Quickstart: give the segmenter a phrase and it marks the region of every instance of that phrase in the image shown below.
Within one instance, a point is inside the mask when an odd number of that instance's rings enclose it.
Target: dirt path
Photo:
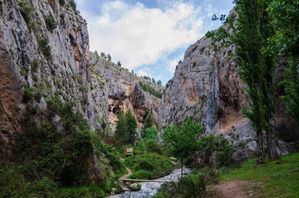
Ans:
[[[213,187],[218,192],[220,197],[223,198],[253,198],[257,197],[256,193],[252,191],[248,190],[251,185],[251,183],[247,181],[239,181],[237,180],[233,181],[229,181],[221,183]]]
[[[119,178],[120,187],[121,187],[123,191],[128,191],[129,190],[126,184],[125,185],[123,181],[120,180],[127,179],[131,174],[132,176],[132,170],[130,168],[126,167],[127,173],[127,174],[122,176],[122,177]]]

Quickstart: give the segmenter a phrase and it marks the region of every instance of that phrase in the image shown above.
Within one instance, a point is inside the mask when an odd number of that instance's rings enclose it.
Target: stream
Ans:
[[[127,191],[120,194],[112,195],[108,197],[110,198],[147,198],[152,197],[156,194],[158,190],[164,182],[141,182],[140,185],[141,185],[141,189],[138,191]],[[179,180],[181,172],[181,169],[175,169],[173,172],[168,175],[161,178],[155,179],[158,180],[165,180],[169,181],[176,182]],[[191,171],[190,169],[186,168],[183,169],[184,175],[190,173]]]

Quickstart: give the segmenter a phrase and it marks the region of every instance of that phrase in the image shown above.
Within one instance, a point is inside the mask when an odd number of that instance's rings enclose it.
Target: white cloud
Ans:
[[[163,55],[168,54],[182,47],[186,47],[199,39],[202,34],[202,29],[203,19],[200,14],[200,9],[196,9],[192,4],[180,1],[167,6],[160,9],[156,8],[146,8],[143,4],[139,3],[131,5],[119,0],[107,2],[101,5],[101,11],[97,16],[93,15],[86,10],[82,10],[82,14],[87,18],[90,35],[90,42],[91,50],[96,50],[110,53],[114,61],[120,60],[124,66],[132,69],[144,65],[152,64],[159,60]],[[79,4],[84,4],[82,0]]]

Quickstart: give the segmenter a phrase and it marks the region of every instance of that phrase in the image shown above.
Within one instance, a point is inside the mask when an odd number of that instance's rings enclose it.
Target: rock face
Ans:
[[[152,88],[162,94],[163,87],[151,82],[145,78],[136,76],[127,70],[99,56],[95,53],[90,53],[90,67],[89,69],[90,73],[91,93],[92,99],[95,104],[94,109],[89,111],[94,113],[101,116],[97,118],[108,122],[106,126],[110,126],[110,131],[114,131],[116,124],[118,112],[122,111],[125,112],[131,109],[137,121],[138,128],[142,127],[143,120],[148,112],[152,111],[155,120],[158,121],[158,107],[160,102],[159,98],[143,90],[143,88],[139,85],[142,84]],[[95,121],[95,123],[101,123],[101,121]]]
[[[220,43],[215,42],[210,38],[204,37],[198,41],[187,49],[183,61],[179,63],[176,70],[173,78],[168,83],[159,108],[159,116],[162,126],[172,121],[177,122],[181,121],[187,117],[191,117],[196,120],[202,121],[206,128],[207,132],[212,132],[213,130],[222,131],[226,131],[232,127],[243,119],[240,113],[240,108],[246,106],[246,98],[244,92],[244,86],[238,74],[234,56],[235,47],[232,45],[222,47]],[[231,27],[228,23],[223,28],[229,32]],[[230,17],[235,17],[232,13]]]
[[[0,90],[1,95],[0,112],[0,137],[4,144],[9,143],[11,134],[20,133],[19,118],[24,108],[22,98],[24,91],[35,88],[42,94],[47,95],[59,93],[63,100],[73,103],[76,110],[87,116],[87,101],[82,99],[87,98],[88,88],[88,52],[89,48],[87,27],[86,22],[68,2],[67,0],[64,5],[60,5],[58,0],[46,1],[34,1],[0,0],[0,55],[1,59],[0,64],[1,81]],[[1,155],[7,152],[6,148],[1,146]],[[44,98],[40,98],[37,102],[44,101]]]
[[[79,15],[73,0],[67,0],[63,1],[55,0],[0,0],[0,73],[1,77],[0,88],[0,141],[1,145],[0,152],[0,163],[4,163],[10,160],[10,152],[14,134],[21,133],[20,121],[26,106],[26,98],[33,96],[33,105],[40,110],[47,111],[46,97],[57,94],[62,101],[72,104],[73,111],[81,113],[88,121],[91,128],[112,134],[117,118],[117,113],[121,110],[127,111],[130,107],[138,121],[138,126],[141,127],[145,114],[151,109],[157,118],[157,110],[159,103],[159,99],[143,91],[139,84],[144,83],[162,93],[162,87],[138,77],[108,61],[89,52],[89,39],[86,21]],[[56,115],[55,120],[60,120]]]
[[[204,124],[207,133],[222,134],[234,144],[237,148],[234,158],[237,160],[242,160],[247,158],[256,151],[256,141],[255,132],[249,121],[241,115],[241,108],[246,106],[247,100],[244,90],[245,86],[242,82],[238,73],[235,57],[235,46],[226,42],[228,38],[223,35],[232,33],[233,22],[236,17],[235,11],[232,11],[229,16],[231,23],[226,23],[219,29],[207,35],[189,47],[185,53],[184,60],[178,64],[173,78],[167,83],[165,92],[164,92],[159,109],[159,122],[162,127],[171,122],[179,122],[189,117]],[[279,146],[278,151],[282,153],[287,153],[290,149],[283,140],[279,142],[285,146]],[[281,117],[288,117],[280,111],[276,114],[278,127],[282,129]],[[284,133],[288,129],[292,128],[288,122],[284,122],[285,129],[278,131]]]

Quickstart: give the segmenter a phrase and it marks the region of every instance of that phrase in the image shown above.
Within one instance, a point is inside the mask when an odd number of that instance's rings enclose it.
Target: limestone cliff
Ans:
[[[89,39],[86,21],[82,18],[77,10],[74,0],[0,0],[0,74],[1,78],[0,89],[0,163],[9,161],[11,157],[11,147],[14,135],[21,132],[21,119],[26,110],[26,105],[30,97],[30,106],[37,110],[47,111],[47,97],[54,95],[58,96],[62,101],[71,104],[74,112],[80,112],[88,121],[91,128],[112,134],[117,118],[117,113],[121,110],[132,109],[140,127],[142,126],[143,118],[148,111],[152,110],[157,118],[157,110],[160,99],[145,92],[140,85],[146,85],[161,93],[163,88],[142,78],[136,76],[124,69],[109,61],[103,59],[89,52]],[[53,120],[59,132],[59,118],[55,114]]]
[[[246,105],[246,97],[244,93],[244,86],[238,74],[234,56],[235,47],[231,44],[224,47],[220,42],[216,42],[211,38],[205,36],[187,49],[185,53],[184,60],[179,63],[176,70],[173,78],[168,83],[162,99],[159,114],[162,125],[172,121],[177,122],[181,121],[186,117],[190,117],[203,122],[208,132],[215,130],[220,131],[226,131],[231,128],[236,124],[243,120],[243,118],[240,113],[240,109]],[[232,27],[227,23],[222,28],[229,32]],[[230,17],[235,17],[232,13]]]
[[[171,122],[179,122],[189,117],[204,124],[207,133],[223,134],[238,148],[235,157],[238,161],[248,157],[255,152],[256,146],[255,132],[249,121],[242,115],[241,108],[246,107],[247,103],[247,98],[245,94],[245,86],[239,76],[235,53],[235,46],[229,40],[229,35],[231,35],[235,24],[236,13],[232,10],[227,22],[217,30],[208,33],[202,38],[194,44],[189,47],[185,53],[184,60],[179,62],[173,77],[167,84],[161,102],[159,109],[159,122],[162,127]],[[291,122],[282,122],[282,117],[287,118],[286,114],[282,112],[281,104],[277,104],[280,110],[276,115],[278,119],[277,126],[279,134],[292,130],[292,126]],[[283,153],[290,151],[290,147],[281,140],[278,140],[278,152]],[[287,127],[282,130],[281,126]]]
[[[36,102],[42,108],[46,109],[44,96],[58,93],[64,101],[74,104],[75,110],[87,115],[88,78],[88,55],[89,45],[86,21],[78,14],[74,5],[66,0],[62,6],[58,0],[45,1],[9,0],[0,0],[0,55],[1,59],[0,64],[1,83],[0,90],[1,97],[0,110],[0,134],[1,140],[5,144],[10,141],[10,135],[20,132],[20,125],[19,121],[21,114],[24,109],[24,100],[23,93],[30,90],[37,90],[40,96]],[[5,147],[1,146],[3,155]]]
[[[93,103],[97,104],[91,112],[97,115],[98,119],[95,123],[103,124],[104,121],[110,128],[106,127],[105,132],[114,131],[116,124],[118,113],[121,111],[125,112],[131,109],[137,121],[137,127],[141,129],[144,118],[149,111],[151,110],[157,123],[158,117],[158,107],[160,102],[160,98],[149,93],[145,90],[143,86],[152,88],[154,90],[158,93],[163,93],[163,87],[143,77],[137,76],[126,69],[113,63],[99,56],[95,53],[90,53],[90,68],[89,66],[90,76],[91,96]]]

